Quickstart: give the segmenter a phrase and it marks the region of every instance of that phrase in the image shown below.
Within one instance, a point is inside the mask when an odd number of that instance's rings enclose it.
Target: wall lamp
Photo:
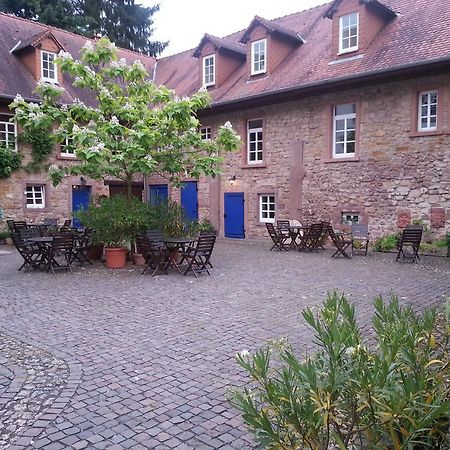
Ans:
[[[87,182],[87,180],[82,176],[81,175],[80,180],[81,185],[85,186]]]
[[[233,176],[230,176],[229,181],[230,186],[233,186],[235,184],[236,180],[236,176],[235,175],[231,175]]]

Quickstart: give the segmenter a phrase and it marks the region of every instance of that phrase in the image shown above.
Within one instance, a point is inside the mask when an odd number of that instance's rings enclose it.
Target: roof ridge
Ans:
[[[31,23],[50,30],[56,30],[63,33],[74,36],[78,38],[83,38],[92,42],[95,43],[95,39],[90,38],[80,34],[57,27],[49,25],[36,21],[17,16],[13,14],[6,13],[0,11],[0,15],[6,16],[6,17],[22,21],[27,23]],[[158,60],[153,57],[130,49],[126,49],[121,47],[116,47],[122,51],[132,53],[138,55],[142,57],[149,58],[155,61]]]
[[[324,0],[323,3],[320,4],[300,11],[287,14],[284,14],[286,15],[271,19],[265,19],[271,21],[276,21],[292,16],[296,15],[300,13],[304,13],[316,9],[320,8],[327,4],[332,3],[333,0]]]

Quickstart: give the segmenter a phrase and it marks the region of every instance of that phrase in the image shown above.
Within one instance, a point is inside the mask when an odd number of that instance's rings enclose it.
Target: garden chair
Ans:
[[[45,252],[42,248],[36,245],[32,245],[23,238],[20,233],[15,232],[11,232],[11,237],[16,248],[19,253],[23,259],[23,263],[18,270],[20,271],[24,267],[28,266],[34,269],[38,269],[44,261]]]
[[[51,270],[54,275],[56,270],[64,270],[72,272],[72,268],[71,264],[73,259],[74,251],[74,236],[70,233],[63,233],[54,236],[52,243],[48,247],[46,253],[46,269],[48,273]]]
[[[306,231],[306,235],[303,238],[298,248],[299,251],[306,250],[310,251],[314,251],[318,250],[322,238],[323,228],[324,228],[322,223],[312,223]]]
[[[352,223],[351,227],[352,241],[352,254],[355,254],[355,249],[358,250],[362,249],[361,253],[367,256],[368,250],[369,240],[370,240],[369,236],[368,225],[364,224]]]
[[[72,220],[70,219],[65,219],[63,225],[63,227],[67,228],[71,228]]]
[[[402,257],[406,259],[410,259],[415,262],[420,259],[418,254],[422,237],[423,231],[422,227],[414,226],[416,227],[408,227],[403,230],[400,240],[398,250],[396,261],[397,261]],[[411,251],[406,250],[410,248]]]
[[[328,233],[332,241],[336,248],[336,251],[332,255],[332,257],[338,257],[341,255],[346,258],[351,259],[353,253],[348,254],[347,250],[348,246],[352,252],[352,239],[347,235],[343,233],[335,233],[331,225],[328,228]]]
[[[13,221],[13,231],[18,232],[23,229],[27,229],[28,227],[26,221]]]
[[[197,241],[195,246],[186,248],[186,250],[181,253],[182,258],[180,265],[185,261],[188,263],[183,275],[187,275],[191,270],[197,279],[199,271],[200,272],[206,271],[210,276],[210,273],[207,267],[215,244],[216,239],[216,235],[201,235]]]
[[[15,232],[14,224],[14,220],[10,219],[8,219],[6,220],[8,229],[10,232]]]
[[[89,259],[88,255],[88,251],[92,246],[92,235],[90,230],[86,229],[81,233],[75,233],[71,230],[75,237],[75,241],[72,262],[77,259],[80,264],[80,266],[84,266],[84,263],[87,263],[93,266],[93,262]]]
[[[138,235],[136,238],[137,251],[143,256],[146,264],[141,274],[144,274],[148,268],[153,269],[152,278],[159,270],[167,275],[170,264],[170,251],[161,241],[160,245],[155,245],[147,235]]]
[[[56,218],[46,218],[43,220],[43,224],[47,226],[57,226],[58,224],[58,219]]]
[[[161,230],[157,229],[151,229],[146,231],[146,235],[150,241],[153,245],[159,245],[157,246],[163,245],[163,234]]]
[[[271,251],[275,248],[281,250],[288,250],[289,246],[286,242],[289,238],[289,236],[284,235],[277,231],[272,223],[266,223],[266,227],[269,234],[272,240],[273,244],[273,245],[270,250]]]
[[[201,230],[199,234],[201,236],[217,236],[217,232],[214,230]],[[209,259],[208,264],[212,269],[213,267],[213,266],[210,260]]]

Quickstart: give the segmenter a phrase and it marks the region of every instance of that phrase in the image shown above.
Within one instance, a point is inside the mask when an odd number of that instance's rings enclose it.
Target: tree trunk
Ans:
[[[128,201],[131,201],[132,197],[132,177],[131,175],[127,175],[126,181],[127,187],[127,197]]]

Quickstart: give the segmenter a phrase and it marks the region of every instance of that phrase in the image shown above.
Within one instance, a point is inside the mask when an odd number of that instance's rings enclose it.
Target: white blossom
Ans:
[[[153,159],[151,155],[147,155],[145,158],[146,161],[151,162]]]
[[[245,349],[240,352],[238,352],[236,356],[239,356],[243,358],[246,358],[250,356],[250,352],[247,350]]]
[[[121,58],[117,61],[113,61],[110,63],[110,67],[115,68],[122,68],[127,66],[127,62],[125,58]]]
[[[110,42],[108,46],[109,49],[112,50],[116,49],[116,46],[114,42]]]
[[[78,133],[82,130],[81,129],[77,124],[74,124],[72,128],[72,132],[74,133]]]
[[[227,121],[223,126],[223,127],[231,130],[232,129],[232,125],[230,121]]]
[[[14,99],[14,102],[19,103],[19,102],[23,102],[24,101],[23,97],[19,94],[18,93]]]
[[[40,109],[40,105],[36,103],[32,102],[28,104],[29,108],[29,109],[33,110]]]
[[[76,105],[83,107],[85,107],[85,106],[84,102],[79,99],[80,98],[75,98],[73,103]]]
[[[61,59],[66,60],[73,60],[73,56],[69,53],[62,50],[61,50],[58,55]]]
[[[199,92],[207,92],[207,88],[204,84],[203,87],[202,85],[198,91]]]
[[[345,354],[350,356],[355,354],[356,353],[356,349],[353,347],[348,347],[347,349],[346,347]]]
[[[61,109],[63,112],[67,112],[68,110],[68,104],[63,104],[61,105]]]
[[[141,69],[146,70],[145,67],[140,60],[135,60],[133,63],[134,66],[136,66]]]
[[[59,172],[60,169],[59,168],[56,164],[52,164],[48,169],[49,174],[50,173]]]
[[[89,148],[89,152],[90,151],[93,153],[99,153],[104,150],[105,146],[105,144],[101,142]]]
[[[88,51],[92,52],[94,49],[93,43],[89,40],[87,40],[85,44],[82,47],[82,49]]]
[[[119,125],[119,121],[117,117],[114,114],[111,118],[111,123],[113,123],[115,125]]]

